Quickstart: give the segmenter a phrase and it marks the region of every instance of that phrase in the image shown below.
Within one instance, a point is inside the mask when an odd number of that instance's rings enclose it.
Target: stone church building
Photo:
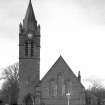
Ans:
[[[82,84],[81,83],[81,79],[80,72],[78,73],[78,77],[76,76],[68,65],[65,61],[62,56],[59,57],[56,62],[42,79],[40,81],[40,25],[37,24],[37,21],[35,17],[34,11],[32,5],[31,0],[29,2],[29,4],[26,13],[24,20],[23,18],[23,23],[20,23],[19,28],[19,77],[20,75],[19,82],[19,89],[18,104],[21,105],[85,105],[85,90]]]

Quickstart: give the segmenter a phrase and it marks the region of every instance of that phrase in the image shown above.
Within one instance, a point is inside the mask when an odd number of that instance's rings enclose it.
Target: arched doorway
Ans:
[[[32,96],[31,94],[27,94],[29,95],[25,96],[24,103],[26,105],[33,105],[33,101]]]

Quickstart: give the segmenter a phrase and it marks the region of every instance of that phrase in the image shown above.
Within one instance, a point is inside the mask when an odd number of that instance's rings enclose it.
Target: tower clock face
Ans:
[[[33,36],[33,34],[29,33],[28,36],[28,37],[30,40]]]

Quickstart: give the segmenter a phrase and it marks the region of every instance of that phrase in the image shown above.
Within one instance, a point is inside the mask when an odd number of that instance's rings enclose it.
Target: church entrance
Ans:
[[[29,94],[25,97],[24,104],[27,105],[34,105],[33,98],[31,94]]]

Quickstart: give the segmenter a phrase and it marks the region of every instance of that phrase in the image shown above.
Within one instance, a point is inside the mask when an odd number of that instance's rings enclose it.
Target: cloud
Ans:
[[[105,0],[45,0],[43,1],[39,1],[43,4],[50,5],[57,5],[59,7],[60,5],[63,9],[63,7],[65,8],[66,6],[69,10],[70,12],[70,7],[71,9],[74,5],[75,9],[79,10],[79,15],[83,15],[84,17],[84,19],[89,20],[87,21],[93,24],[99,24],[97,25],[101,24],[99,25],[105,24]]]
[[[0,32],[1,36],[0,37],[3,38],[1,37],[6,38],[13,39],[17,36],[15,35],[18,34],[18,26],[21,19],[20,18],[24,16],[25,13],[21,10],[27,11],[26,10],[26,6],[22,6],[27,4],[24,4],[29,2],[25,2],[22,0],[17,0],[19,1],[15,0],[0,0],[0,8],[1,6],[0,12],[1,16],[0,14],[0,25],[1,23],[0,28]]]
[[[82,13],[86,16],[87,16],[88,19],[91,20],[92,23],[94,23],[98,24],[96,23],[101,24],[105,24],[105,0],[74,0],[73,2],[78,5],[81,9]]]

